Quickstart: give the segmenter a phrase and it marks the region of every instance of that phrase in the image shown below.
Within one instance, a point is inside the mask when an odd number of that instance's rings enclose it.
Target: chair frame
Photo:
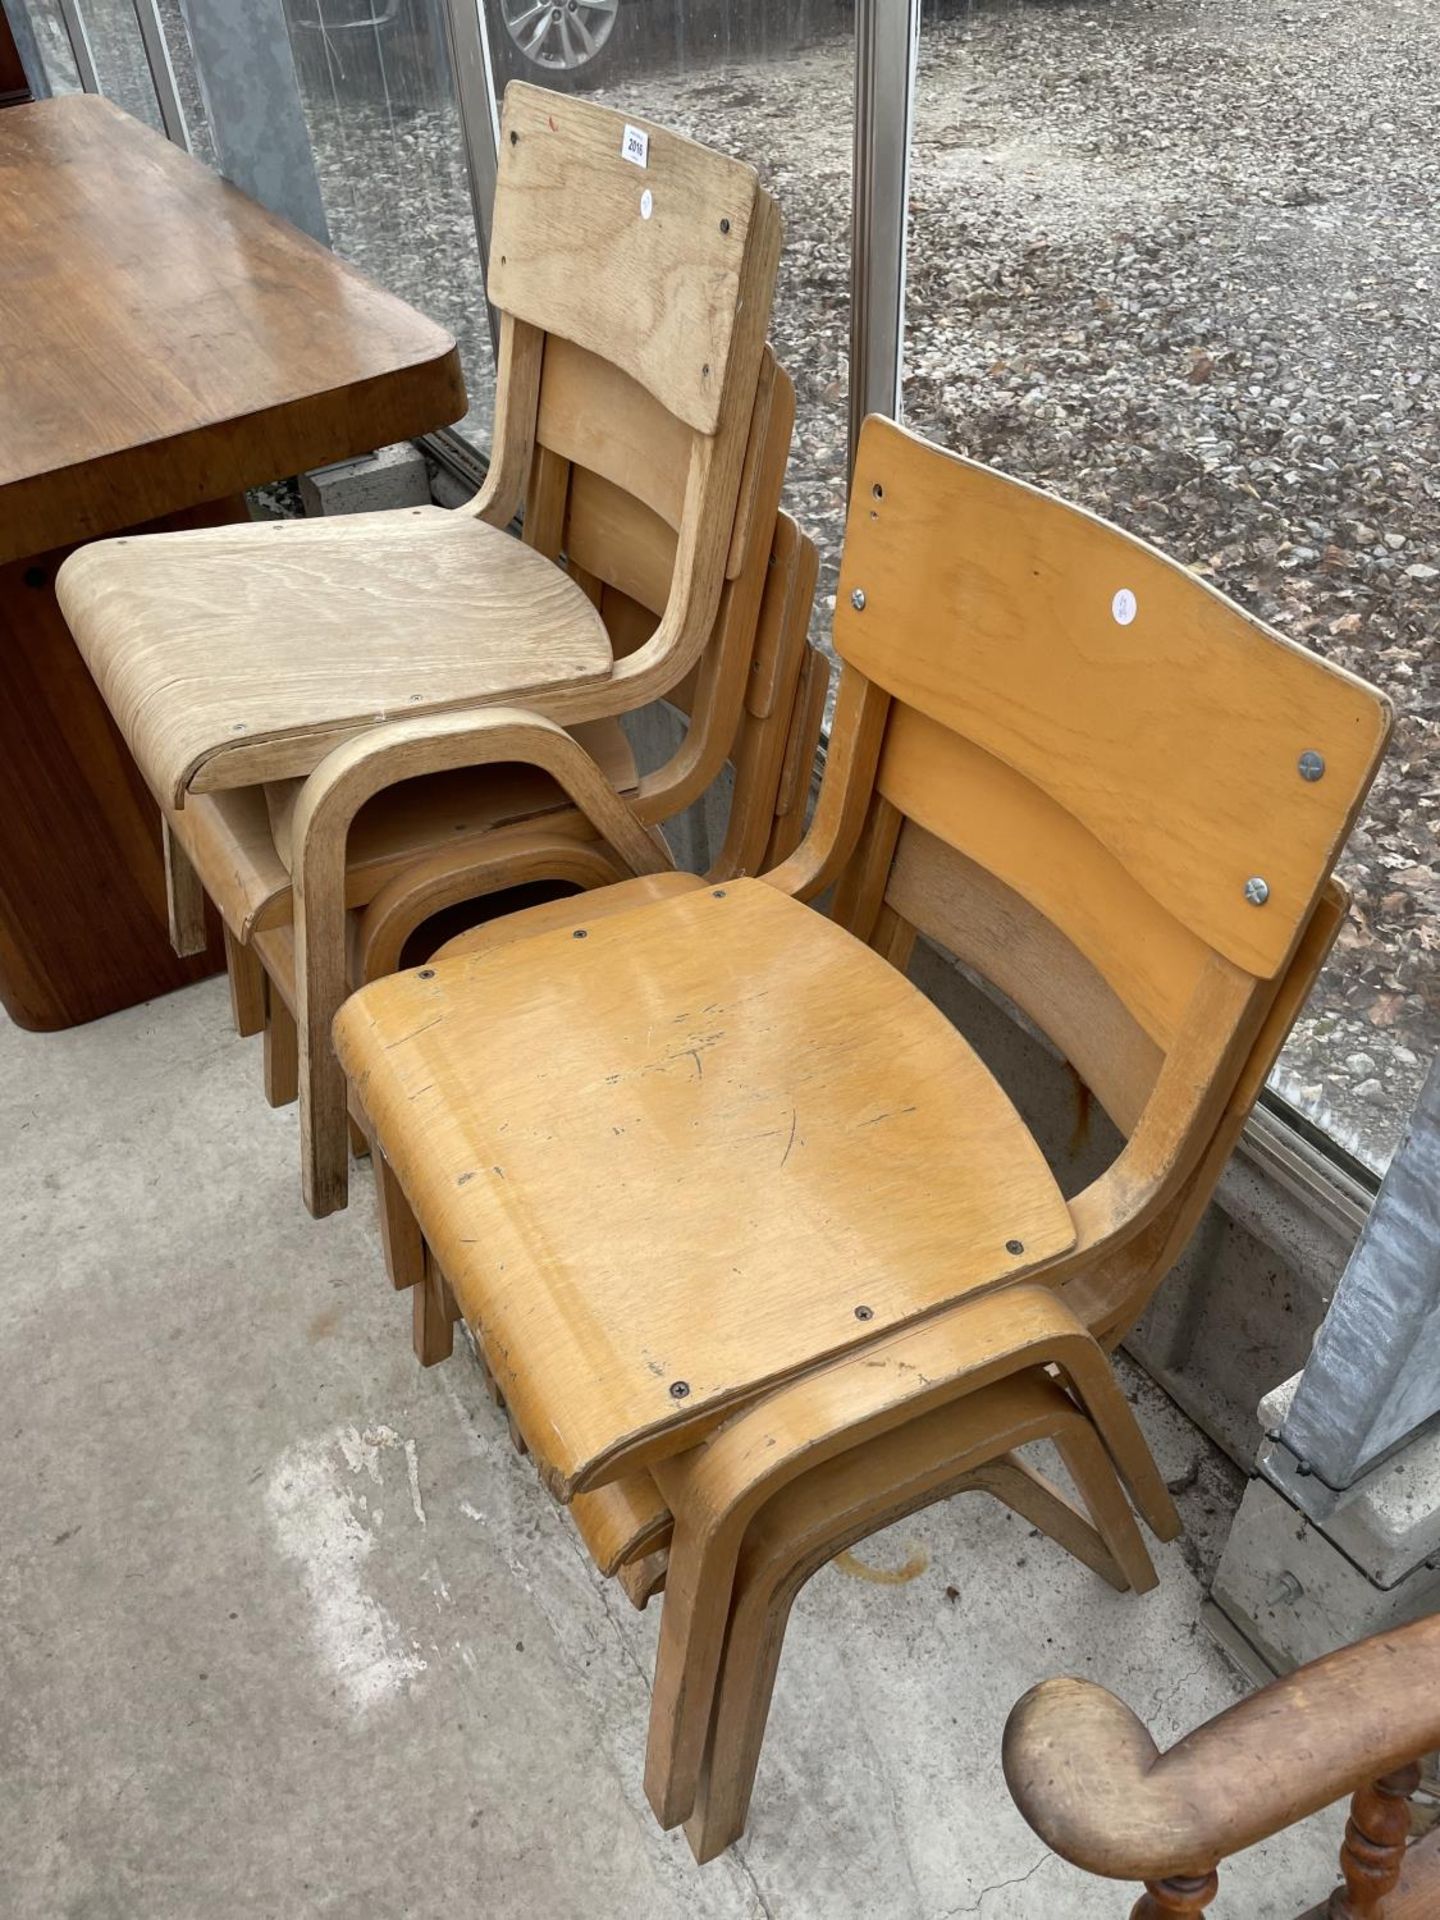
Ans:
[[[769,418],[780,383],[764,346],[782,238],[779,209],[752,169],[633,116],[517,82],[505,93],[488,297],[500,315],[495,428],[487,481],[461,515],[503,532],[527,503],[529,545],[558,563],[572,478],[586,471],[632,530],[640,516],[669,540],[659,622],[604,674],[519,692],[538,717],[564,725],[617,716],[665,696],[703,661],[704,704],[737,720],[744,691],[729,650],[710,646],[717,622],[742,632],[762,587],[746,559],[768,545]],[[317,1218],[346,1204],[345,1093],[325,1037],[345,986],[330,858],[347,798],[395,778],[494,759],[495,729],[454,700],[413,717],[358,724],[337,685],[337,718],[277,729],[270,714],[238,719],[172,699],[161,715],[130,657],[111,645],[104,607],[141,550],[98,548],[77,557],[62,585],[67,616],[121,724],[162,803],[178,819],[192,797],[304,774],[315,783],[299,805],[293,893],[297,956],[303,1196]],[[636,801],[646,822],[703,790],[730,748],[734,727],[690,738],[664,792],[644,783]],[[181,951],[193,946],[203,919],[201,886],[171,818],[166,838],[172,934]],[[622,155],[631,124],[646,133],[648,183]],[[475,697],[483,708],[505,708],[508,695],[489,689]],[[188,642],[198,671],[216,637]],[[589,585],[584,557],[573,553],[569,571]],[[457,743],[467,726],[475,754],[466,762]],[[268,566],[271,547],[255,542],[256,565]]]
[[[1103,1352],[1134,1323],[1200,1214],[1262,1082],[1343,918],[1344,897],[1328,875],[1385,745],[1390,710],[1369,688],[1261,631],[1222,598],[1135,540],[872,419],[861,436],[838,602],[836,641],[843,665],[823,784],[808,833],[761,882],[802,903],[834,888],[833,918],[902,971],[919,932],[941,939],[1051,1033],[1117,1123],[1125,1142],[1111,1166],[1069,1203],[1074,1243],[979,1292],[769,1378],[749,1396],[687,1409],[623,1434],[597,1429],[561,1469],[540,1458],[541,1475],[565,1500],[593,1502],[578,1519],[599,1563],[629,1574],[626,1590],[643,1597],[657,1588],[665,1513],[671,1520],[646,1785],[662,1825],[696,1819],[740,1565],[765,1510],[819,1488],[830,1467],[971,1393],[1057,1366],[1162,1538],[1179,1525],[1139,1434],[1116,1442],[1116,1388]],[[1091,781],[1085,763],[1055,768],[1027,732],[1028,714],[987,694],[985,649],[996,635],[975,630],[975,679],[950,680],[934,632],[933,548],[954,549],[955,492],[971,491],[983,508],[1045,526],[1038,546],[1097,547],[1108,567],[1133,568],[1174,623],[1163,644],[1211,648],[1241,689],[1252,649],[1268,697],[1293,696],[1303,723],[1332,727],[1335,767],[1321,805],[1300,793],[1293,833],[1270,836],[1277,880],[1273,916],[1254,925],[1224,892],[1188,902],[1183,868],[1224,876],[1230,849],[1203,808],[1184,819],[1195,846],[1178,867],[1153,827]],[[423,1179],[424,1128],[407,1131],[401,1079],[371,1080],[372,1051],[384,1027],[357,996],[336,1027],[346,1066],[384,1100],[379,1137],[402,1187]],[[702,1813],[691,1839],[704,1848],[742,1816],[756,1734],[753,1705],[729,1709],[723,1753],[716,1823]],[[931,554],[883,538],[897,493],[930,531]],[[500,1387],[523,1380],[537,1420],[543,1392],[514,1351],[501,1354]],[[1105,1544],[1136,1586],[1149,1584],[1115,1518]],[[586,922],[626,908],[640,881],[587,901]],[[1024,539],[1013,556],[982,550],[978,571],[1005,565],[1027,587]],[[440,1228],[443,1259],[456,1229],[437,1196],[434,1222],[421,1213],[415,1238]],[[451,1282],[465,1280],[459,1245],[454,1275],[426,1256],[446,1316]],[[1131,921],[1108,945],[1095,937],[1093,915],[1124,911]],[[756,1700],[755,1636],[748,1627],[743,1698]],[[1084,825],[1087,808],[1116,834],[1118,858]],[[1179,806],[1197,807],[1190,767],[1171,781]],[[1255,779],[1278,786],[1269,763]]]
[[[691,724],[671,761],[619,798],[580,750],[559,749],[549,720],[539,713],[528,745],[519,710],[486,709],[381,724],[335,748],[307,780],[294,809],[290,882],[242,892],[239,915],[225,876],[246,867],[246,853],[223,795],[204,798],[165,818],[172,887],[186,900],[203,892],[196,866],[224,909],[238,1021],[254,1022],[254,972],[236,950],[248,943],[275,980],[268,1017],[299,1032],[276,1043],[282,1053],[297,1047],[303,1189],[312,1212],[334,1211],[348,1190],[344,1084],[327,1036],[348,988],[344,851],[355,815],[377,793],[419,775],[519,760],[554,774],[553,755],[564,754],[572,808],[436,844],[432,858],[417,858],[389,882],[364,914],[360,979],[368,980],[395,963],[408,933],[439,908],[543,877],[594,887],[670,863],[657,826],[681,811],[711,784],[737,741],[737,809],[723,862],[728,868],[763,860],[792,727],[795,683],[805,661],[805,625],[819,563],[813,548],[778,505],[794,421],[794,386],[767,348],[756,387],[735,520],[725,537],[731,566],[718,596],[709,647],[669,696],[691,706]],[[565,514],[572,464],[538,446],[524,537],[559,564],[575,524]],[[617,633],[617,677],[653,644],[651,607],[589,573],[585,577]],[[662,534],[653,578],[633,583],[663,607],[676,599],[664,569],[682,541]],[[621,522],[620,573],[625,573],[624,540],[645,538],[642,511]],[[273,1082],[267,1073],[267,1096],[279,1104],[292,1097],[288,1075]],[[811,673],[801,725],[819,731]],[[275,937],[288,901],[295,939]],[[651,837],[647,851],[630,822]]]

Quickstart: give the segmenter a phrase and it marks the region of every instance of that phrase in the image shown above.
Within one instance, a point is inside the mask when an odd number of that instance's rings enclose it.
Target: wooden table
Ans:
[[[96,97],[75,96],[11,108],[0,117],[0,1000],[21,1026],[57,1030],[143,1000],[214,970],[216,954],[179,962],[168,943],[158,811],[76,652],[54,599],[53,576],[72,546],[126,529],[213,524],[245,517],[242,490],[430,430],[462,415],[466,396],[452,337],[110,104]]]

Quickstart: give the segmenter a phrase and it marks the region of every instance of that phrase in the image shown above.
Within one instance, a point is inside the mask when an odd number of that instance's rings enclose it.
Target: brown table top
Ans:
[[[452,336],[102,98],[73,96],[8,109],[0,118],[0,563],[113,531],[444,425],[463,414],[466,394]]]

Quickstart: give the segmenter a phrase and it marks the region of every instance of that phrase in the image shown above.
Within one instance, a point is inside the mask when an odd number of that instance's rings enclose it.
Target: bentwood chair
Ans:
[[[446,790],[436,802],[403,800],[393,816],[384,807],[351,836],[347,885],[356,867],[387,852],[387,830],[399,823],[409,856],[388,879],[349,920],[350,979],[358,985],[392,973],[406,956],[425,959],[457,916],[480,923],[468,937],[477,939],[529,916],[507,911],[506,895],[537,882],[568,892],[609,887],[639,871],[700,886],[699,876],[677,875],[643,842],[628,849],[593,805],[572,805],[557,787],[548,799],[534,793],[528,817],[486,830],[447,832],[459,794]],[[765,848],[791,832],[804,807],[787,776],[792,767],[812,764],[818,747],[828,663],[806,638],[818,564],[817,550],[786,515],[777,517],[754,639],[755,656],[773,652],[774,672],[753,686],[729,754],[732,784],[723,842],[707,876],[719,881],[759,865]],[[275,1084],[270,1062],[295,1059],[295,949],[288,926],[254,935],[252,950],[262,962],[267,1097],[277,1106],[295,1097],[294,1083]],[[670,818],[689,784],[682,770],[695,764],[694,742],[714,727],[715,700],[703,669],[674,689],[669,702],[690,722],[684,741],[665,768],[624,798],[636,815],[665,795],[663,818]],[[513,796],[529,768],[506,768],[496,787]],[[369,1143],[356,1117],[356,1150]],[[561,913],[572,912],[563,899],[552,904]]]
[[[472,904],[477,917],[495,911],[495,897],[522,884],[592,887],[670,863],[663,844],[641,834],[674,817],[709,787],[729,756],[735,768],[731,829],[716,873],[756,869],[776,836],[799,816],[790,769],[813,758],[826,677],[811,674],[805,637],[816,572],[815,550],[778,506],[794,422],[794,385],[767,351],[756,396],[733,540],[740,566],[723,588],[712,633],[699,662],[666,697],[688,721],[683,740],[671,758],[642,781],[618,720],[586,722],[550,744],[570,762],[572,788],[538,766],[503,764],[503,734],[482,739],[498,763],[406,779],[415,751],[409,727],[392,727],[364,739],[366,777],[382,784],[358,809],[341,794],[310,817],[309,844],[297,845],[294,824],[309,791],[326,788],[339,759],[326,760],[311,778],[191,797],[183,810],[165,809],[165,827],[223,917],[237,1029],[264,1033],[265,1095],[276,1106],[295,1100],[305,997],[296,991],[294,871],[308,861],[308,950],[345,954],[350,985],[391,972],[431,916]],[[675,559],[675,534],[646,508],[576,463],[557,476],[557,457],[541,447],[536,459],[550,507],[542,512],[534,489],[524,537],[577,574],[601,611],[617,661],[644,646],[663,613]],[[316,912],[316,862],[332,865],[325,916]],[[468,719],[457,741],[463,760],[480,758]],[[575,745],[595,764],[580,802],[572,781],[584,762]]]
[[[101,541],[74,554],[56,587],[78,645],[156,798],[178,813],[192,797],[306,776],[346,752],[350,771],[372,750],[407,777],[464,764],[463,740],[493,759],[497,736],[475,709],[512,701],[567,725],[625,712],[665,694],[697,664],[711,634],[725,583],[740,574],[745,466],[780,243],[780,217],[752,167],[592,103],[514,83],[506,92],[487,295],[502,317],[492,469],[468,512],[427,509]],[[586,556],[570,554],[580,578],[558,565],[543,536],[521,544],[504,532],[525,498],[537,528],[562,519],[571,470],[582,468],[617,514],[636,501],[674,539],[662,615],[643,646],[617,660],[600,610],[585,590]],[[344,1204],[347,1173],[343,1082],[324,1037],[344,991],[344,958],[333,938],[310,952],[303,877],[295,873],[297,973],[302,985],[300,1088],[306,1202],[318,1216]],[[172,899],[196,893],[171,836]]]
[[[818,1476],[851,1456],[879,1513],[886,1497],[865,1464],[898,1431],[925,1449],[923,1421],[985,1388],[1042,1382],[1053,1364],[1157,1531],[1176,1525],[1141,1439],[1100,1385],[1105,1349],[1134,1321],[1186,1237],[1341,919],[1342,897],[1326,881],[1383,753],[1390,709],[1371,688],[1272,633],[1163,556],[1088,515],[875,419],[861,435],[834,629],[843,672],[820,800],[802,845],[770,874],[717,887],[652,876],[590,894],[528,937],[488,943],[366,987],[340,1012],[337,1046],[438,1292],[453,1294],[545,1483],[561,1501],[610,1500],[610,1547],[642,1516],[668,1548],[646,1788],[663,1824],[689,1821],[697,1847],[731,1828],[755,1731],[716,1747],[727,1684],[751,1722],[765,1693],[749,1608],[784,1624],[771,1601],[747,1601],[740,1573],[783,1497],[808,1513],[775,1577],[781,1589],[854,1524]],[[917,932],[949,948],[1046,1032],[1115,1122],[1125,1144],[1096,1182],[1067,1201],[1008,1097],[962,1038],[901,972]],[[893,1495],[925,1478],[908,1455]],[[834,885],[833,919],[804,907]],[[704,1793],[732,1809],[709,1820]]]

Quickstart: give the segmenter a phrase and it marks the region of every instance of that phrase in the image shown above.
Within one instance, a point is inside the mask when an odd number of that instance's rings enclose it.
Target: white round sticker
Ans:
[[[1134,592],[1126,587],[1116,592],[1112,601],[1112,611],[1115,621],[1122,626],[1127,626],[1135,620],[1137,613],[1137,601]]]
[[[641,217],[647,221],[651,218],[653,211],[653,196],[651,190],[647,188],[642,193],[640,204]]]

